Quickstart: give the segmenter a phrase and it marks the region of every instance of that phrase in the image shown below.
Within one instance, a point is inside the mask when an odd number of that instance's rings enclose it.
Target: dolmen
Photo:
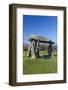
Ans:
[[[29,44],[27,56],[33,58],[39,58],[41,56],[39,55],[40,49],[40,43],[48,43],[49,44],[48,49],[48,56],[52,56],[53,49],[52,44],[53,44],[55,43],[47,38],[33,34],[31,34],[28,38],[28,39],[30,43]]]

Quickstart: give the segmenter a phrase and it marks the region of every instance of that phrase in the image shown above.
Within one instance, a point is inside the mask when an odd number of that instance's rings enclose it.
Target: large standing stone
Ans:
[[[31,54],[31,41],[29,44],[27,56],[29,56],[30,58]]]
[[[51,42],[48,47],[48,56],[52,56],[53,48]]]
[[[39,39],[37,42],[36,52],[36,56],[38,59],[39,55]]]
[[[35,41],[33,40],[31,44],[31,54],[32,58],[36,58],[35,51]]]

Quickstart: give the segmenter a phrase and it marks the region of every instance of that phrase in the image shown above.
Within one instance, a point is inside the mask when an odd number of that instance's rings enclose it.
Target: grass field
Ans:
[[[57,73],[57,56],[54,56],[49,59],[40,58],[38,59],[33,59],[30,57],[25,56],[27,55],[27,52],[24,52],[23,61],[23,73],[24,75],[33,74],[39,74],[52,73]],[[40,55],[45,54],[46,56],[47,52],[43,51],[42,51],[41,50]]]

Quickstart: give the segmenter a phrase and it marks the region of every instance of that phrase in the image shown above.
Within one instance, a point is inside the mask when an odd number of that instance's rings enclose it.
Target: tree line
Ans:
[[[40,44],[39,49],[42,51],[48,50],[48,44]],[[28,50],[29,44],[25,44],[24,42],[23,46],[23,50],[26,51]],[[53,50],[57,51],[57,45],[53,45]]]

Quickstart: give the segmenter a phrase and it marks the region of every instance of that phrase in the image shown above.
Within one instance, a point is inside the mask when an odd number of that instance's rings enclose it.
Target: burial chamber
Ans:
[[[42,43],[49,43],[47,44],[51,45],[52,48],[52,44],[54,44],[55,43],[51,40],[45,37],[39,36],[40,35],[31,34],[28,38],[28,39],[30,43],[29,44],[27,56],[34,58],[39,58],[40,55],[39,54],[40,49],[39,48],[39,44]],[[50,57],[52,54],[52,50],[49,49],[49,53],[50,51],[51,53]]]

